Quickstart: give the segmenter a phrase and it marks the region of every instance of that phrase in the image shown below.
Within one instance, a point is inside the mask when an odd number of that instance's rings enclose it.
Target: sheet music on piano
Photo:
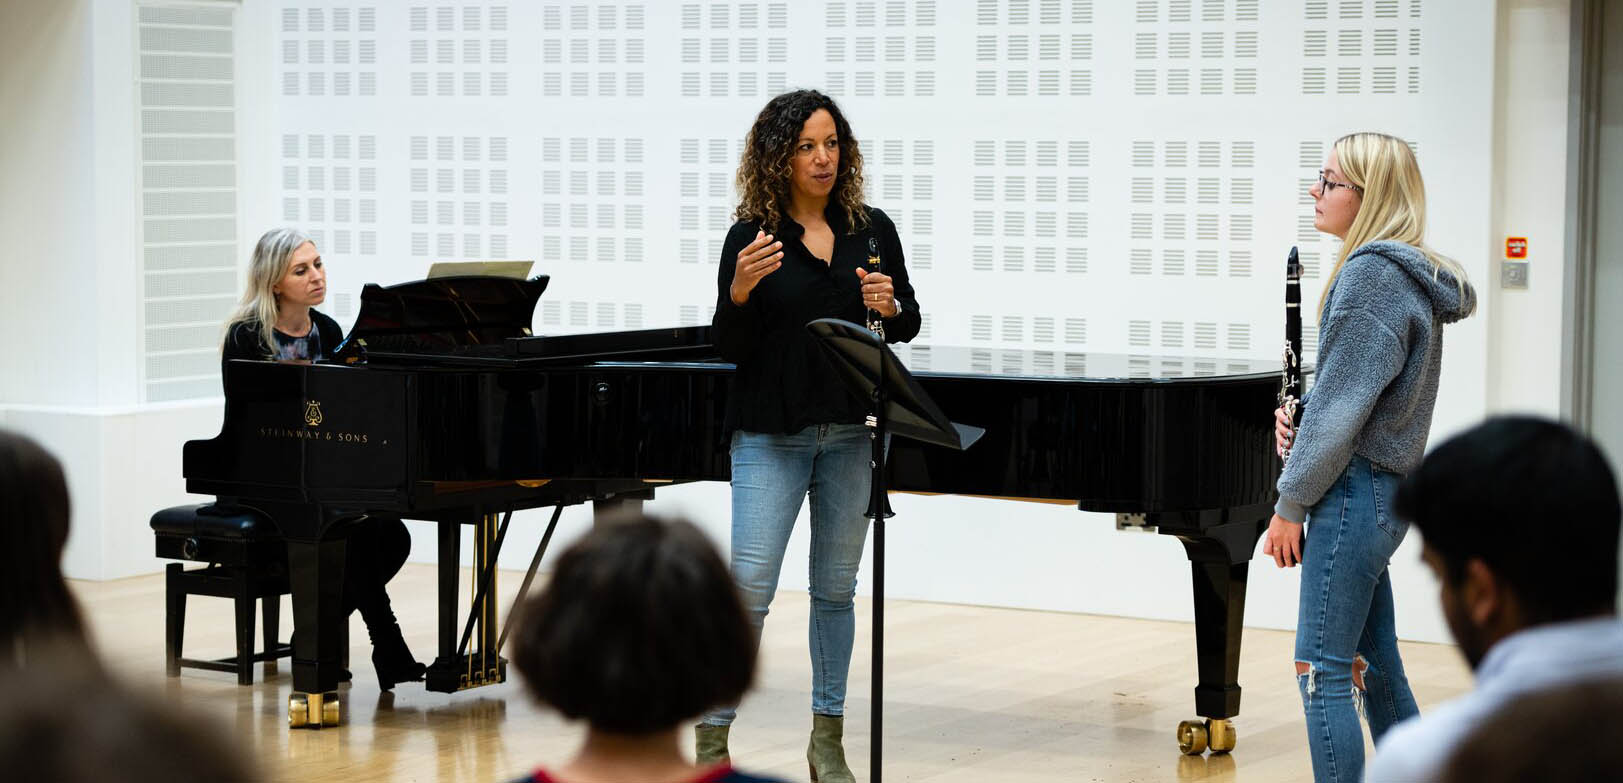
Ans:
[[[509,260],[507,261],[435,262],[430,265],[426,278],[431,279],[451,277],[484,276],[525,280],[528,276],[535,262],[522,260]]]

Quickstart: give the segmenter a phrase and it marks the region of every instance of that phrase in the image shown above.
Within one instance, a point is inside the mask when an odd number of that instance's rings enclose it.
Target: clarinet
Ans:
[[[885,340],[883,318],[877,310],[870,307],[866,311],[866,328],[878,336],[882,345]],[[868,240],[869,255],[867,261],[867,269],[870,274],[880,272],[882,268],[882,261],[876,236],[870,236]],[[876,415],[871,414],[866,417],[865,423],[870,429],[870,438],[878,438],[878,419]],[[888,509],[888,499],[886,502],[884,508]],[[884,358],[880,356],[881,366]],[[882,346],[879,352],[883,353]]]
[[[1301,364],[1302,348],[1302,330],[1300,282],[1302,271],[1297,248],[1292,246],[1287,259],[1285,293],[1286,337],[1283,349],[1283,364],[1278,402],[1285,411],[1290,423],[1293,441],[1283,449],[1282,464],[1288,461],[1301,415],[1300,397],[1302,384]]]
[[[869,273],[880,273],[882,269],[882,261],[879,250],[879,245],[876,237],[870,236],[868,240],[869,255],[867,261],[867,268]],[[873,332],[879,336],[881,340],[885,337],[883,319],[879,312],[871,307],[866,310],[866,326],[868,330]]]

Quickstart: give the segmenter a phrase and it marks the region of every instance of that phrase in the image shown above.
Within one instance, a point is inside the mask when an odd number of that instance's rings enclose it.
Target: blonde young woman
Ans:
[[[1424,245],[1425,195],[1418,164],[1405,141],[1378,133],[1356,133],[1337,140],[1314,187],[1315,227],[1344,241],[1319,305],[1320,341],[1315,383],[1307,399],[1299,430],[1293,433],[1282,411],[1276,411],[1277,446],[1291,453],[1278,484],[1279,500],[1262,548],[1281,567],[1302,566],[1295,658],[1316,781],[1360,781],[1364,770],[1364,744],[1355,701],[1360,699],[1376,740],[1395,723],[1418,713],[1397,649],[1389,561],[1408,529],[1390,511],[1398,479],[1417,465],[1426,446],[1438,385],[1444,324],[1463,319],[1474,310],[1474,293],[1459,264]]]
[[[289,227],[266,232],[258,241],[250,265],[247,286],[239,306],[228,323],[222,353],[222,367],[236,359],[312,362],[326,358],[340,343],[343,331],[333,319],[313,309],[324,301],[326,286],[325,266],[314,243],[307,235]],[[385,586],[400,569],[409,554],[410,536],[400,519],[371,517],[350,527],[345,568],[344,603],[347,612],[360,611],[374,648],[372,659],[381,690],[391,690],[396,683],[421,680],[426,667],[413,658],[396,619]]]

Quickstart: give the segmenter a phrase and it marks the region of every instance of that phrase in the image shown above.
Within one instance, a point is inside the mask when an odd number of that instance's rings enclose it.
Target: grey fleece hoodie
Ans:
[[[1329,291],[1320,326],[1320,340],[1314,386],[1309,393],[1290,458],[1278,482],[1277,515],[1299,523],[1339,477],[1355,453],[1394,473],[1407,473],[1420,462],[1427,440],[1439,381],[1443,326],[1472,314],[1476,297],[1468,282],[1461,288],[1449,272],[1437,271],[1418,249],[1400,242],[1385,240],[1364,244],[1350,255]]]

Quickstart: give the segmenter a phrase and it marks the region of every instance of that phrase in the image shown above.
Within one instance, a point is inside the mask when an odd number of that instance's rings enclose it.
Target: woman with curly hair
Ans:
[[[841,744],[846,683],[853,644],[856,576],[866,537],[871,447],[865,421],[867,405],[843,385],[804,325],[825,316],[862,323],[871,309],[882,319],[887,342],[905,342],[917,335],[921,320],[895,226],[883,212],[863,203],[862,157],[849,125],[834,101],[817,91],[803,90],[774,97],[759,114],[747,137],[737,177],[740,202],[721,254],[713,335],[723,357],[738,366],[725,419],[731,432],[732,502],[731,569],[757,637],[777,587],[787,543],[804,500],[810,496],[810,655],[813,673],[813,727],[807,755],[813,781],[847,783],[854,781]],[[700,762],[726,761],[728,732],[737,710],[728,706],[706,716],[695,732]],[[872,247],[882,259],[881,272],[865,268]]]

